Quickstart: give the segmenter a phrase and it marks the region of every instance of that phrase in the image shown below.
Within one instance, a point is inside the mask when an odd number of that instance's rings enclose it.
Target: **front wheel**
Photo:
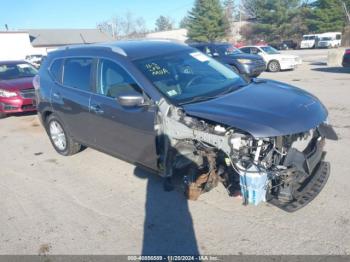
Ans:
[[[69,135],[65,130],[63,125],[61,121],[53,114],[48,117],[48,118],[46,122],[46,129],[52,144],[56,151],[60,154],[64,156],[69,156],[75,154],[79,152],[81,148],[81,145],[75,142]]]
[[[278,61],[272,61],[268,64],[267,68],[269,72],[279,72],[280,70],[280,65]]]

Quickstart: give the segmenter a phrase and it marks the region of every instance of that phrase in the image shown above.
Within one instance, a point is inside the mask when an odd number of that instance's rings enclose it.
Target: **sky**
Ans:
[[[182,19],[193,6],[194,0],[93,0],[0,0],[0,31],[5,30],[5,24],[8,25],[9,30],[28,29],[59,28],[96,28],[96,23],[107,20],[117,15],[124,16],[127,12],[131,12],[136,17],[141,16],[145,19],[148,29],[151,30],[155,28],[155,20],[161,15],[170,16],[177,23]]]

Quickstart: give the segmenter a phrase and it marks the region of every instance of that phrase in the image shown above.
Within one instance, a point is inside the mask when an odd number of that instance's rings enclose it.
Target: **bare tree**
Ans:
[[[241,4],[240,8],[241,8],[243,12],[245,17],[249,18],[253,18],[253,19],[257,17],[257,4],[259,0],[241,0]]]
[[[148,30],[147,29],[145,21],[142,17],[135,17],[131,12],[127,12],[124,16],[115,16],[111,19],[97,24],[97,28],[106,33],[110,35],[115,39],[122,39],[139,38],[144,37]]]

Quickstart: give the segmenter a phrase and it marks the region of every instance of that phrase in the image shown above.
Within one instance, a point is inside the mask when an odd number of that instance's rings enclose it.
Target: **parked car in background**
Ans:
[[[318,48],[337,48],[341,46],[342,35],[341,32],[330,32],[326,33],[318,35],[318,40],[316,46]]]
[[[33,78],[38,72],[30,63],[23,61],[7,61],[3,62],[0,62],[0,118],[4,117],[8,114],[23,112],[34,111],[36,110],[34,99],[35,99],[35,91],[33,87]]]
[[[36,54],[34,55],[30,55],[26,56],[25,60],[36,66],[36,67],[40,67],[40,65],[44,56],[40,54]]]
[[[343,67],[350,67],[350,49],[347,49],[345,52],[344,56],[343,57],[342,63]]]
[[[248,78],[258,77],[260,74],[266,70],[266,64],[264,60],[260,56],[256,55],[246,54],[236,48],[232,44],[226,43],[195,43],[189,45],[214,58],[223,64],[228,65],[236,72]]]
[[[34,81],[37,92],[39,116],[53,146],[59,154],[66,156],[78,153],[82,145],[88,146],[134,163],[154,170],[164,177],[166,191],[174,189],[171,181],[174,176],[179,176],[188,199],[196,200],[203,193],[208,192],[222,182],[230,195],[241,192],[244,204],[257,205],[262,202],[267,201],[289,212],[295,211],[310,202],[324,186],[329,176],[330,166],[324,159],[325,138],[333,139],[337,138],[331,126],[327,123],[327,110],[317,98],[303,90],[272,80],[256,79],[248,83],[236,73],[214,59],[187,45],[165,41],[127,41],[105,44],[76,46],[50,52]],[[297,146],[302,140],[306,149]]]
[[[246,46],[239,49],[242,51],[248,54],[260,55],[265,61],[267,65],[267,70],[271,72],[278,72],[282,70],[290,70],[294,69],[303,62],[299,56],[284,54],[280,53],[279,51],[274,48],[270,46]]]
[[[271,46],[278,50],[282,50],[297,49],[298,47],[298,43],[293,40],[287,40],[283,41],[279,43],[271,43],[270,46]]]

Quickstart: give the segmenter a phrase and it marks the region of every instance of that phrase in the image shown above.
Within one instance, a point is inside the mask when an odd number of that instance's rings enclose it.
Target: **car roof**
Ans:
[[[183,50],[189,50],[193,49],[193,48],[185,44],[178,42],[167,40],[130,40],[126,41],[119,41],[103,43],[84,45],[65,46],[59,50],[66,49],[78,50],[81,49],[87,50],[100,49],[102,48],[111,50],[111,51],[127,57],[131,60],[134,60],[148,57],[159,56],[170,53]]]

